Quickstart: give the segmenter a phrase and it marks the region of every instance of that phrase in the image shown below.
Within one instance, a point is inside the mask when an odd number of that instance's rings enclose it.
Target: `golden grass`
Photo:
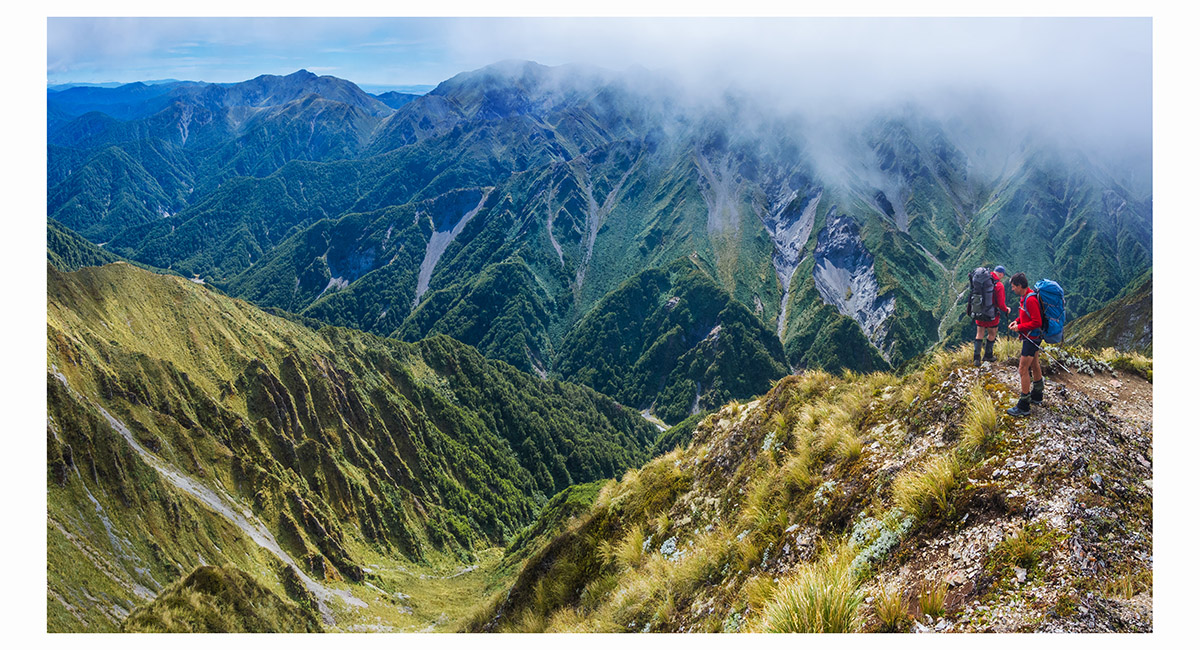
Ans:
[[[856,393],[848,393],[836,401],[823,401],[802,407],[793,434],[795,441],[810,440],[812,456],[821,459],[828,458],[853,461],[861,454],[862,444],[854,425],[869,400]]]
[[[1115,369],[1128,371],[1139,375],[1152,383],[1152,358],[1143,355],[1136,352],[1123,352],[1110,347],[1102,350],[1097,354],[1098,358],[1106,362]]]
[[[807,401],[816,396],[823,394],[837,382],[833,376],[824,370],[810,370],[804,372],[797,383],[793,400],[802,401]]]
[[[932,458],[919,468],[909,469],[897,476],[893,484],[893,493],[896,504],[907,513],[919,518],[936,513],[946,515],[950,508],[950,493],[958,484],[962,470],[956,457],[952,454],[945,454]]]
[[[1025,526],[1015,534],[1001,541],[993,550],[993,556],[1003,563],[1021,567],[1033,572],[1040,564],[1042,555],[1053,547],[1055,543],[1053,535],[1049,534],[1042,523]]]
[[[972,386],[966,397],[965,404],[965,413],[961,431],[959,447],[966,453],[973,456],[985,453],[994,442],[999,432],[999,421],[996,409],[987,391],[981,386],[977,384]]]
[[[601,616],[609,619],[622,626],[637,619],[667,591],[667,577],[672,565],[658,553],[650,553],[637,571],[629,571],[622,575],[620,582],[608,603],[603,609]]]
[[[779,511],[774,502],[776,493],[777,477],[769,471],[761,471],[754,479],[746,494],[745,499],[740,508],[738,523],[740,527],[758,531],[766,529],[772,522]]]
[[[645,542],[645,528],[639,523],[635,523],[620,540],[606,555],[620,567],[626,569],[639,565],[644,555],[643,547]]]
[[[851,431],[848,435],[843,435],[838,441],[835,452],[839,458],[848,462],[853,462],[861,456],[863,444],[860,438]]]
[[[578,613],[575,609],[568,607],[564,607],[555,612],[550,618],[546,626],[545,631],[559,633],[574,633],[591,632],[591,627],[587,618]]]
[[[889,588],[881,592],[872,603],[874,612],[881,622],[883,631],[897,632],[904,630],[911,619],[904,604],[903,591],[899,589]]]
[[[931,397],[934,391],[945,379],[948,373],[955,368],[970,365],[973,357],[973,343],[965,343],[952,348],[940,349],[934,352],[920,376],[918,394],[923,400]]]
[[[920,611],[924,614],[934,618],[939,618],[945,614],[945,599],[947,592],[947,584],[943,581],[939,581],[935,584],[927,584],[922,590],[918,597],[918,606]]]
[[[762,631],[790,633],[841,633],[858,631],[861,626],[857,611],[862,599],[849,567],[854,555],[848,544],[842,546],[816,561],[801,568],[798,573],[781,581],[773,597],[765,606],[761,625]]]
[[[1127,600],[1144,591],[1152,591],[1153,581],[1152,573],[1147,570],[1128,568],[1103,584],[1103,590],[1106,596],[1113,598],[1119,598]]]
[[[580,595],[579,609],[586,611],[592,611],[601,607],[609,595],[617,585],[619,581],[618,573],[605,573],[586,585]]]
[[[743,592],[751,609],[756,612],[761,610],[771,599],[775,593],[777,584],[771,576],[766,574],[757,574],[747,580],[743,588]]]
[[[796,449],[785,457],[779,472],[779,479],[782,490],[790,496],[794,496],[808,489],[813,482],[811,463],[811,456],[807,440],[800,442]]]
[[[1000,362],[1019,356],[1022,342],[1018,337],[998,337],[993,349],[993,355]]]

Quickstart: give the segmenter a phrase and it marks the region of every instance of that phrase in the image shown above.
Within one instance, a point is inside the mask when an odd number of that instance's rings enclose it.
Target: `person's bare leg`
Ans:
[[[1032,377],[1033,381],[1038,382],[1043,381],[1043,376],[1040,364],[1039,355],[1035,352],[1035,356],[1031,358],[1031,363]]]
[[[1035,357],[1021,356],[1019,362],[1019,373],[1021,386],[1020,388],[1022,396],[1030,393],[1031,381],[1030,374],[1031,366],[1035,360]],[[1038,373],[1040,377],[1040,369]]]

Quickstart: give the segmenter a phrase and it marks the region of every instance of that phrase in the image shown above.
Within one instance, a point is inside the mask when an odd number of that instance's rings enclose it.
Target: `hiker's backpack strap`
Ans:
[[[1028,301],[1031,297],[1037,299],[1039,310],[1039,315],[1038,326],[1027,333],[1027,336],[1031,338],[1042,338],[1045,322],[1045,318],[1042,307],[1043,307],[1038,290],[1032,289],[1022,300],[1022,310],[1028,317],[1030,314],[1028,307]]]

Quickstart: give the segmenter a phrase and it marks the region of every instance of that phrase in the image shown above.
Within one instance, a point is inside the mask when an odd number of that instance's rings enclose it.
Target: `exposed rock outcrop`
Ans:
[[[885,342],[888,332],[886,321],[895,312],[895,299],[891,296],[880,296],[878,283],[874,269],[874,256],[868,251],[858,233],[858,227],[852,218],[831,211],[825,227],[818,235],[813,275],[819,292],[825,302],[836,307],[839,312],[855,320],[873,345],[887,357]]]

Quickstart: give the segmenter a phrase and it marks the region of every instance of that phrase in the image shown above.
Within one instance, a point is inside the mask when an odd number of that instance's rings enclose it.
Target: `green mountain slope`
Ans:
[[[122,260],[120,257],[94,244],[55,220],[49,219],[47,223],[47,261],[61,271],[74,271],[85,266],[98,266]]]
[[[791,366],[867,370],[902,366],[939,344],[971,336],[960,293],[970,269],[985,263],[1056,279],[1068,290],[1072,318],[1097,309],[1152,264],[1152,202],[1145,180],[1107,161],[1049,145],[1029,134],[990,133],[991,122],[942,119],[906,105],[833,126],[771,111],[761,101],[732,92],[700,104],[680,102],[671,78],[509,60],[458,75],[394,111],[358,97],[348,83],[304,74],[252,80],[278,102],[242,107],[235,96],[189,95],[154,115],[125,122],[95,112],[63,124],[57,116],[51,145],[49,209],[64,224],[130,259],[202,278],[234,295],[339,325],[411,338],[444,331],[522,368],[554,373],[552,363],[587,313],[629,279],[688,256],[777,336]],[[192,132],[184,142],[180,130],[188,106]],[[520,343],[501,343],[518,329],[529,331]],[[491,325],[481,314],[509,314]]]
[[[166,589],[151,602],[134,610],[122,624],[121,630],[127,632],[168,633],[255,633],[270,632],[301,633],[322,631],[319,622],[312,612],[301,608],[260,584],[250,575],[236,568],[202,566]]]
[[[1120,296],[1095,311],[1070,321],[1065,325],[1065,340],[1067,344],[1098,348],[1111,347],[1121,351],[1130,351],[1150,355],[1153,349],[1153,273],[1149,272],[1130,283]]]
[[[111,629],[127,612],[200,563],[235,566],[273,589],[288,565],[300,572],[328,622],[329,608],[356,607],[355,585],[364,579],[366,558],[385,557],[415,561],[470,557],[475,549],[501,544],[531,518],[547,497],[573,484],[614,476],[643,461],[657,431],[634,413],[588,389],[529,376],[443,336],[411,344],[332,327],[316,331],[183,279],[115,264],[65,274],[48,267],[48,480],[49,608],[51,629]],[[347,581],[346,588],[322,587],[322,581]],[[89,604],[99,589],[104,604]]]
[[[737,396],[760,394],[787,371],[780,342],[747,308],[733,298],[691,261],[683,258],[664,270],[648,270],[632,278],[597,304],[567,336],[554,367],[564,378],[596,388],[622,402],[649,411],[671,425],[701,410],[710,410]]]

